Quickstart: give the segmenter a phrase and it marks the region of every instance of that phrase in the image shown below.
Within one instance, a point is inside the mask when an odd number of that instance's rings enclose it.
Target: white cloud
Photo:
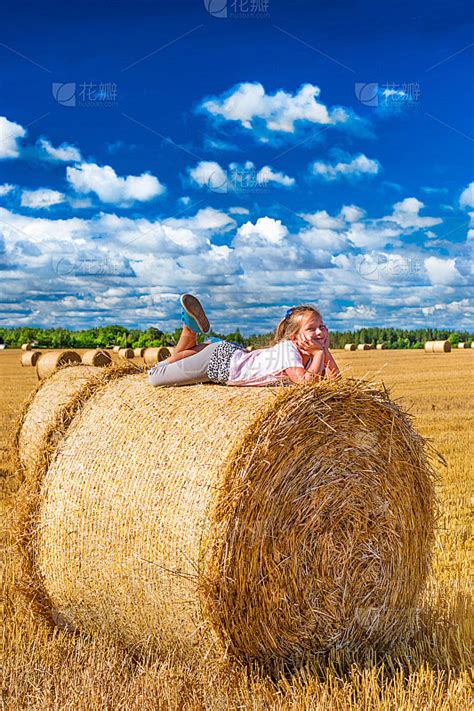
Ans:
[[[311,169],[314,175],[321,177],[327,180],[336,180],[342,177],[360,177],[364,175],[375,175],[379,173],[380,169],[380,163],[376,160],[367,158],[364,154],[359,154],[347,162],[341,161],[334,164],[322,161],[317,161],[311,165]]]
[[[431,306],[426,307],[422,307],[422,311],[425,316],[432,315],[438,312],[443,312],[457,314],[463,314],[467,316],[474,314],[474,307],[472,301],[466,298],[461,300],[445,303],[437,303]]]
[[[348,205],[341,208],[340,214],[343,218],[345,220],[350,223],[356,222],[360,220],[364,217],[365,211],[358,207],[354,205]]]
[[[207,186],[214,191],[225,191],[227,182],[227,175],[224,169],[215,161],[201,161],[194,167],[189,169],[189,176],[198,186]]]
[[[274,171],[270,166],[265,166],[259,170],[257,174],[257,182],[270,183],[278,184],[284,187],[293,187],[296,182],[294,178],[290,177],[283,173],[278,171]]]
[[[234,162],[229,164],[228,169],[223,168],[220,164],[214,161],[201,161],[194,167],[187,170],[191,180],[201,187],[206,186],[214,192],[243,192],[261,188],[270,183],[288,188],[295,186],[295,179],[275,170],[269,166],[265,166],[257,170],[253,162],[247,161],[242,165]]]
[[[14,190],[15,186],[12,184],[4,183],[6,184],[0,185],[0,197],[4,196],[8,194]]]
[[[54,205],[64,202],[65,198],[64,194],[58,191],[45,188],[32,191],[23,190],[21,198],[21,206],[36,209],[41,209],[48,208]]]
[[[424,264],[427,271],[430,282],[434,285],[449,285],[462,283],[463,279],[455,264],[455,259],[443,259],[432,256],[424,260]]]
[[[50,161],[65,162],[80,162],[82,159],[80,150],[74,146],[63,142],[59,147],[55,148],[49,140],[43,138],[38,141],[40,149],[47,157]]]
[[[385,218],[397,223],[404,228],[419,228],[430,227],[442,223],[442,218],[425,217],[419,216],[419,211],[425,207],[424,203],[413,197],[410,197],[394,204],[393,214]]]
[[[281,245],[288,234],[288,229],[282,224],[281,220],[277,220],[267,217],[262,217],[257,219],[255,225],[251,221],[245,223],[238,229],[236,237],[234,241],[237,244],[249,244],[253,246],[264,245]]]
[[[156,177],[148,173],[144,173],[139,176],[130,175],[125,177],[119,177],[111,166],[99,166],[93,163],[83,163],[75,167],[67,166],[67,180],[77,193],[95,193],[102,202],[124,206],[130,205],[134,202],[146,202],[164,193],[165,188]]]
[[[376,310],[372,307],[364,305],[356,305],[347,307],[335,315],[338,319],[347,320],[357,319],[372,320],[376,315]]]
[[[296,121],[305,121],[318,124],[333,124],[348,121],[348,114],[341,108],[328,109],[323,103],[319,102],[320,87],[310,84],[304,84],[294,95],[283,90],[279,90],[274,94],[267,94],[261,83],[242,83],[234,87],[227,93],[203,102],[201,107],[213,116],[221,117],[229,121],[238,121],[245,129],[252,129],[256,120],[262,120],[269,131],[277,132],[294,133]]]
[[[460,197],[459,203],[462,208],[468,207],[470,208],[474,208],[474,182],[471,182],[468,187],[464,189]]]
[[[243,215],[247,215],[251,213],[250,212],[247,208],[236,206],[237,207],[233,207],[229,208],[228,212],[231,214]]]
[[[23,138],[26,134],[26,129],[14,122],[9,121],[6,117],[0,115],[0,159],[17,158],[20,152],[19,139]]]

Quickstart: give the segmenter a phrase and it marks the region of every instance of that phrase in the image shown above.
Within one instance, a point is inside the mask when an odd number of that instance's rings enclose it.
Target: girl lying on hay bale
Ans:
[[[329,334],[319,312],[313,306],[303,305],[290,308],[277,326],[271,348],[259,348],[251,352],[236,344],[220,340],[197,345],[196,333],[207,333],[210,329],[209,322],[198,299],[190,294],[184,294],[181,298],[183,329],[173,355],[152,367],[148,374],[149,382],[154,386],[168,386],[210,382],[234,386],[257,386],[277,384],[281,382],[306,383],[317,381],[323,377],[334,380],[341,372],[329,350]]]

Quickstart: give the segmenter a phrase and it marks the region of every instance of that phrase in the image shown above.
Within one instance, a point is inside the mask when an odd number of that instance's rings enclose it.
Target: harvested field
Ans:
[[[157,659],[139,658],[111,640],[53,629],[23,602],[16,587],[18,561],[8,514],[15,501],[18,484],[6,446],[22,402],[37,384],[34,369],[20,366],[19,350],[0,352],[2,399],[3,496],[2,501],[4,550],[7,556],[2,572],[5,662],[2,670],[5,708],[71,708],[138,708],[218,708],[339,709],[467,709],[470,703],[469,608],[469,505],[472,488],[471,465],[474,454],[471,434],[473,425],[472,393],[466,387],[474,376],[473,350],[454,349],[448,359],[427,356],[423,351],[376,351],[356,354],[336,351],[336,358],[348,374],[384,381],[415,417],[415,428],[430,439],[447,461],[447,467],[438,466],[440,499],[442,511],[436,539],[433,569],[428,588],[418,609],[419,628],[412,642],[401,642],[382,658],[370,654],[354,659],[342,653],[332,653],[328,658],[315,656],[301,672],[273,677],[224,664],[220,666],[205,660],[190,662],[180,658],[179,652]]]

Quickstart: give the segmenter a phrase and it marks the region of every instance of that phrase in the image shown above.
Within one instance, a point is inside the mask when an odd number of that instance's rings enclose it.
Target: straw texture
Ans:
[[[363,351],[372,349],[372,345],[370,344],[365,343],[363,344],[359,344],[357,347],[358,350],[363,350]]]
[[[344,349],[348,351],[355,351],[357,347],[356,344],[352,343],[347,343],[349,344],[345,344]]]
[[[428,352],[446,352],[446,353],[451,351],[451,342],[447,341],[429,341],[425,343],[425,351]]]
[[[31,351],[26,351],[22,352],[21,357],[21,366],[35,366],[38,360],[42,354],[41,351],[33,351],[29,350]]]
[[[143,357],[146,365],[148,366],[152,366],[159,362],[164,360],[172,355],[172,349],[163,345],[162,347],[151,347],[146,349]]]
[[[132,348],[120,348],[118,352],[118,356],[123,359],[132,359],[134,356],[134,352]]]
[[[40,382],[36,391],[27,401],[20,416],[19,429],[16,436],[19,462],[24,469],[32,470],[36,465],[41,455],[44,444],[44,436],[63,408],[67,406],[82,386],[99,372],[98,368],[87,366],[62,367],[50,377]]]
[[[354,647],[383,646],[405,635],[411,627],[410,611],[416,606],[429,566],[434,510],[433,475],[427,445],[413,430],[410,419],[381,389],[352,380],[301,387],[237,388],[202,385],[152,390],[142,374],[119,378],[96,391],[78,412],[49,465],[38,499],[40,503],[32,542],[38,575],[55,611],[67,624],[117,635],[129,645],[150,644],[161,651],[177,644],[190,649],[206,646],[227,650],[243,660],[287,658],[344,645]]]
[[[37,362],[36,369],[38,377],[41,380],[46,378],[53,374],[56,370],[68,364],[69,365],[81,363],[81,357],[76,351],[63,350],[65,351],[54,351],[43,353]]]

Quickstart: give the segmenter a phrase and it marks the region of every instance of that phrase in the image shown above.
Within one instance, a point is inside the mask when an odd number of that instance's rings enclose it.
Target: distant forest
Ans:
[[[4,344],[8,348],[20,348],[23,343],[31,343],[38,347],[53,348],[87,348],[120,346],[140,347],[174,345],[179,337],[180,328],[169,334],[153,327],[146,330],[131,329],[116,325],[82,330],[27,328],[0,328],[0,344]],[[337,332],[333,330],[330,334],[331,348],[342,348],[348,343],[362,344],[367,343],[375,345],[382,344],[389,349],[410,349],[423,348],[426,340],[449,340],[454,347],[460,342],[466,342],[469,346],[474,338],[474,334],[466,331],[452,331],[445,329],[399,329],[371,327],[351,331]],[[244,337],[237,328],[235,332],[224,334],[211,332],[210,335],[247,346],[251,345],[262,346],[269,345],[274,333],[256,334]],[[199,335],[198,342],[205,340],[204,336]]]

